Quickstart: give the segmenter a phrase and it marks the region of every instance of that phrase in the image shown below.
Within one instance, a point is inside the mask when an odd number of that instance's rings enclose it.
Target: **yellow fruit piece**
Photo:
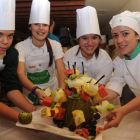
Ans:
[[[47,117],[51,116],[50,108],[44,107],[41,111],[41,118]]]
[[[51,116],[50,108],[47,108],[46,111],[46,115],[47,117]]]
[[[90,85],[90,83],[87,83],[86,85],[86,89],[88,92]]]
[[[41,118],[47,117],[46,116],[46,108],[48,107],[44,107],[41,111]]]
[[[28,114],[29,113],[22,113],[22,115],[26,117]]]
[[[78,74],[80,74],[77,68],[76,70],[76,74],[80,75]]]
[[[61,106],[61,105],[62,104],[57,102],[54,107],[55,109],[58,105],[58,107]]]
[[[72,112],[75,124],[77,126],[84,122],[85,122],[85,118],[82,110],[75,110]]]
[[[62,93],[59,93],[60,99],[59,98],[58,103],[66,102],[67,100],[67,98],[64,92],[60,92]]]

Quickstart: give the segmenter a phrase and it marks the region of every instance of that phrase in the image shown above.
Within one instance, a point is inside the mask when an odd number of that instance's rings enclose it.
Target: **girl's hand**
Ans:
[[[118,127],[121,121],[125,115],[124,114],[122,109],[121,108],[117,108],[119,109],[114,109],[116,110],[112,111],[107,115],[106,120],[107,121],[108,121],[104,127],[104,130],[108,129],[112,127]]]

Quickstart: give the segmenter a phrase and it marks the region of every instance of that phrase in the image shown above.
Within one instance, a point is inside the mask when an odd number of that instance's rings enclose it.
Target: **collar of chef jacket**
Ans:
[[[43,46],[44,47],[39,48],[33,45],[35,44],[32,43],[32,39],[31,41],[31,49],[33,52],[34,50],[36,54],[43,53],[45,52],[46,41]]]
[[[132,54],[130,58],[130,60],[134,59],[140,52],[140,44],[139,42]],[[125,54],[124,57],[126,60],[129,60],[127,56]]]

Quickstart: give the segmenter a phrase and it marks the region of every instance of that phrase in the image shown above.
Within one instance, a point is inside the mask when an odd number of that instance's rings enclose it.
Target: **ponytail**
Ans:
[[[46,41],[47,47],[49,54],[50,62],[49,60],[49,65],[47,66],[51,67],[53,63],[53,53],[51,45],[47,37],[46,36]]]

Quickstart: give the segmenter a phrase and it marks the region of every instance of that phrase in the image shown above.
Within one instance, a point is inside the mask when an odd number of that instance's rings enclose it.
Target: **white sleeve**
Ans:
[[[101,55],[100,53],[100,58],[97,63],[99,64],[97,66],[98,70],[97,74],[95,78],[96,80],[100,79],[104,74],[106,76],[98,83],[105,85],[109,80],[111,76],[113,68],[113,63],[110,57],[106,52],[102,50]]]
[[[25,62],[25,58],[26,54],[25,56],[26,52],[25,48],[22,42],[21,42],[17,44],[16,43],[15,48],[18,50],[19,54],[19,61],[24,62]]]
[[[119,59],[116,59],[113,61],[114,73],[112,77],[111,76],[109,83],[108,81],[107,85],[112,84],[107,88],[110,89],[116,92],[121,96],[123,88],[126,84],[123,74],[123,65],[120,64],[122,64],[119,60],[121,59],[117,57]]]
[[[55,60],[62,58],[63,58],[64,54],[62,50],[62,47],[60,43],[54,40],[51,40],[51,43],[54,57]]]

